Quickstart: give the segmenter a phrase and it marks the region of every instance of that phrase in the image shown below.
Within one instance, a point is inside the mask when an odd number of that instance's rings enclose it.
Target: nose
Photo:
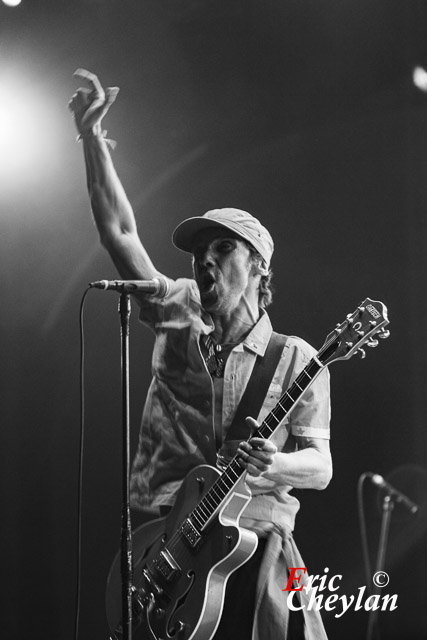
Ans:
[[[214,266],[214,259],[212,254],[210,251],[206,251],[202,259],[202,265],[206,267],[210,267]]]
[[[206,268],[214,266],[215,262],[214,251],[212,246],[208,246],[203,250],[199,254],[196,258],[199,264]]]

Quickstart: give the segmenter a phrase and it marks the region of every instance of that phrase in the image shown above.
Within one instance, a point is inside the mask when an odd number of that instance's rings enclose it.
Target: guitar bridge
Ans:
[[[156,570],[168,581],[172,580],[175,576],[181,572],[181,568],[174,559],[170,552],[166,549],[163,549],[156,558],[153,559],[152,564],[155,570]]]
[[[200,541],[202,536],[193,524],[189,518],[187,518],[181,527],[181,532],[191,547],[195,547]]]

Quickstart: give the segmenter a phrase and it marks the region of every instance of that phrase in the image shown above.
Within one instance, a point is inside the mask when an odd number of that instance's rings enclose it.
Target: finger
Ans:
[[[257,421],[253,418],[249,416],[245,419],[247,425],[250,427],[252,433],[256,431],[258,429],[259,425]]]
[[[254,437],[249,440],[249,445],[255,450],[268,452],[273,453],[277,452],[277,447],[274,443],[269,440],[257,437]]]
[[[106,97],[105,104],[109,106],[115,101],[120,89],[118,88],[120,87],[110,87],[106,88],[105,93]]]
[[[242,457],[243,460],[247,460],[251,458],[265,464],[270,465],[273,463],[273,457],[277,452],[277,448],[272,442],[260,440],[259,446],[252,446],[253,443],[241,442],[237,450],[237,454]]]
[[[250,453],[251,449],[252,451],[252,446],[247,442],[245,441],[240,443],[238,448],[237,452],[245,452]]]
[[[271,454],[266,454],[262,452],[257,452],[253,451],[249,453],[242,451],[239,454],[239,459],[243,462],[242,466],[249,468],[249,466],[254,467],[261,473],[268,470],[271,465],[273,461]]]
[[[91,72],[85,69],[79,68],[74,72],[73,76],[82,78],[88,82],[93,90],[97,93],[104,95],[104,91],[102,86],[97,76]]]
[[[267,471],[270,466],[272,461],[268,460],[268,461],[257,458],[251,456],[248,461],[248,466],[251,465],[257,468],[260,472],[264,472]]]
[[[273,462],[273,454],[264,452],[257,451],[253,451],[250,455],[249,460],[255,464],[262,466],[271,466]]]
[[[72,95],[68,105],[75,105],[79,108],[82,107],[86,107],[91,101],[90,99],[93,94],[90,89],[84,88],[80,88]]]
[[[237,454],[237,459],[241,467],[242,467],[247,470],[250,460],[250,455],[248,452],[238,449]]]
[[[263,472],[264,471],[251,463],[249,463],[246,468],[248,474],[255,477],[259,477]]]

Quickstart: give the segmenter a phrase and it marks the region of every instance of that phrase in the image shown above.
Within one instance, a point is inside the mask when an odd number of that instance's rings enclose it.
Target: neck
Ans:
[[[221,315],[217,315],[213,314],[212,317],[215,327],[213,334],[215,341],[219,343],[236,343],[241,341],[251,330],[258,320],[260,315],[258,305],[255,306],[247,304],[243,309],[241,308],[229,314]]]

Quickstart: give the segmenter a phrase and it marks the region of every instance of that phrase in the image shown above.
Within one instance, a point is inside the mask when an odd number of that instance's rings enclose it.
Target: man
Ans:
[[[132,469],[131,486],[132,507],[156,517],[168,511],[186,474],[198,464],[221,465],[238,451],[240,463],[247,471],[246,482],[253,496],[240,521],[240,525],[256,532],[259,538],[258,549],[250,560],[231,575],[227,587],[224,612],[214,640],[233,638],[276,640],[280,638],[326,638],[320,618],[304,609],[289,614],[283,589],[287,582],[287,567],[304,566],[293,541],[292,532],[299,503],[289,492],[292,488],[325,488],[333,474],[329,446],[329,382],[326,370],[321,373],[271,439],[249,438],[251,432],[274,406],[281,395],[313,356],[314,350],[301,339],[288,336],[259,415],[247,418],[248,440],[240,443],[224,441],[257,359],[263,357],[271,336],[272,328],[265,308],[271,300],[270,271],[273,243],[269,231],[255,218],[242,210],[226,208],[210,211],[203,216],[187,219],[176,228],[173,237],[175,246],[193,255],[194,279],[168,279],[170,289],[167,297],[139,296],[141,319],[155,330],[156,338],[153,356],[153,378],[145,405],[138,449]],[[101,127],[101,120],[117,96],[117,87],[104,90],[95,74],[81,69],[75,73],[89,85],[73,94],[70,105],[84,150],[88,186],[94,218],[103,244],[123,279],[150,279],[164,276],[157,271],[140,240],[131,206],[115,171]]]

